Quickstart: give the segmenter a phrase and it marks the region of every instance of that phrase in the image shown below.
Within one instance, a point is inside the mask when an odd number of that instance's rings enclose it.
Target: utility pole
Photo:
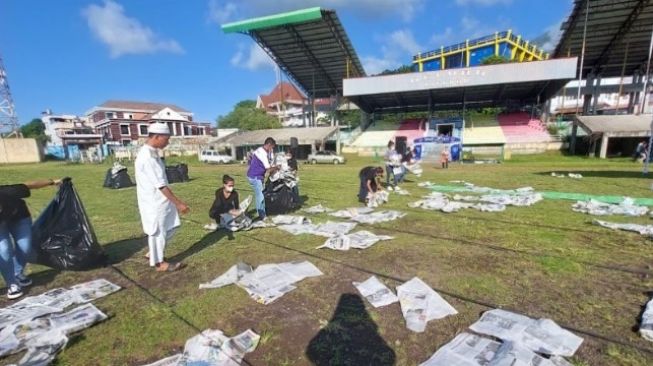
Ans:
[[[20,137],[20,135],[18,119],[15,112],[15,108],[9,85],[6,71],[1,55],[0,57],[0,133],[8,129],[11,133],[8,135],[15,134]]]

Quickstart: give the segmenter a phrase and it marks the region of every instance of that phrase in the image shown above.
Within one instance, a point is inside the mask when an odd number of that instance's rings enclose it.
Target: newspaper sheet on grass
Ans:
[[[56,288],[39,295],[27,297],[5,308],[0,309],[0,329],[4,328],[10,325],[33,319],[41,316],[64,311],[66,308],[75,304],[83,304],[108,295],[119,290],[120,287],[104,279],[99,279],[73,286],[69,289],[61,288]]]
[[[569,362],[562,358],[557,356],[552,357],[548,359],[539,355],[528,349],[509,341],[501,343],[485,337],[469,333],[461,333],[450,342],[439,349],[433,356],[419,366],[573,366]]]
[[[403,217],[407,214],[397,211],[393,210],[386,210],[365,214],[361,214],[351,217],[351,220],[361,223],[368,224],[373,224],[391,221]]]
[[[566,176],[564,173],[559,173],[551,172],[551,176],[553,177],[564,178],[568,177],[574,179],[581,179],[583,178],[581,174],[572,173],[568,173]]]
[[[66,342],[66,335],[87,328],[96,323],[104,320],[108,317],[92,304],[85,304],[73,309],[69,312],[57,314],[53,314],[17,324],[13,324],[6,327],[0,332],[0,356],[4,356],[18,352],[27,349],[31,349],[39,345],[44,348],[47,345],[55,345]],[[54,347],[58,349],[62,347]]]
[[[505,210],[507,205],[518,206],[531,206],[543,199],[542,194],[527,191],[510,194],[486,194],[478,196],[456,194],[452,198],[448,195],[438,192],[433,192],[422,200],[409,204],[409,207],[416,208],[418,207],[429,210],[439,210],[446,213],[456,212],[462,209],[475,209],[485,212],[500,212]]]
[[[303,209],[304,212],[311,214],[315,214],[328,212],[332,212],[333,210],[329,208],[322,206],[322,204],[320,204],[307,208]]]
[[[572,205],[572,210],[576,212],[586,213],[592,215],[600,216],[611,215],[642,216],[648,212],[648,208],[645,206],[636,205],[633,199],[625,196],[621,203],[617,204],[604,203],[593,199],[586,201],[578,201]]]
[[[263,304],[268,304],[276,300],[285,294],[295,289],[294,284],[308,277],[314,277],[324,275],[321,271],[311,263],[307,261],[295,261],[276,264],[262,264],[252,271],[252,267],[244,263],[239,263],[214,280],[208,283],[200,285],[200,289],[217,288],[231,284],[235,284],[243,289],[256,301]]]
[[[162,359],[150,364],[143,366],[177,366],[182,354],[178,354]]]
[[[224,335],[223,331],[208,329],[186,341],[183,353],[175,365],[178,366],[236,366],[240,365],[246,353],[254,351],[258,344],[260,337],[250,329],[234,337],[230,338]]]
[[[356,225],[356,223],[346,222],[336,222],[328,221],[323,224],[293,224],[277,226],[278,228],[294,235],[309,234],[317,235],[327,237],[331,237],[345,234],[352,230]]]
[[[453,307],[436,292],[419,278],[416,277],[397,287],[397,295],[399,299],[403,315],[406,321],[407,328],[415,332],[423,332],[428,321],[443,318],[449,315],[453,315],[458,313]]]
[[[311,220],[303,216],[287,215],[278,215],[273,217],[272,218],[272,222],[276,225],[302,224],[310,224]]]
[[[384,284],[374,276],[361,283],[357,282],[352,283],[364,298],[366,299],[376,308],[388,305],[399,301],[398,297]]]
[[[553,355],[568,356],[572,356],[584,340],[580,337],[560,327],[553,321],[549,319],[540,319],[536,320],[522,315],[499,309],[494,309],[484,313],[478,321],[470,326],[470,329],[478,333],[494,336],[505,341],[512,341],[520,344],[535,352]]]
[[[621,230],[634,232],[638,233],[642,235],[653,237],[653,225],[626,224],[610,222],[598,220],[593,220],[593,224],[616,230]]]
[[[373,212],[374,210],[373,208],[365,207],[351,207],[349,208],[330,213],[328,214],[335,217],[344,218],[351,218],[358,215],[363,214],[367,214]]]
[[[639,330],[640,335],[645,339],[649,341],[653,341],[653,298],[647,304],[644,312],[642,316],[641,324]]]
[[[389,193],[386,191],[378,191],[376,192],[369,192],[367,196],[367,207],[370,208],[375,208],[383,204],[388,202],[389,198]]]
[[[327,248],[337,250],[346,251],[352,248],[359,249],[365,249],[370,247],[379,241],[393,239],[393,237],[384,235],[377,235],[368,231],[363,230],[349,234],[344,234],[327,239],[324,244],[315,249]]]

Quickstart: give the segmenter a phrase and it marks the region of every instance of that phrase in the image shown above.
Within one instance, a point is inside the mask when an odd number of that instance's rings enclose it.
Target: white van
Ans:
[[[200,162],[209,163],[221,164],[225,164],[233,162],[233,158],[228,155],[220,155],[217,151],[211,150],[204,150],[200,152],[199,159]]]

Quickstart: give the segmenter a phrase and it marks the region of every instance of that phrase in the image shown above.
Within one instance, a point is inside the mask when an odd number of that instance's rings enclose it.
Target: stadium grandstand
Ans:
[[[559,135],[551,136],[547,130],[551,100],[562,93],[562,99],[574,91],[569,82],[578,77],[576,91],[584,96],[576,113],[591,114],[600,111],[599,94],[609,86],[601,86],[601,77],[630,76],[632,85],[609,87],[631,95],[628,109],[630,113],[638,103],[645,104],[636,88],[643,84],[646,89],[648,77],[650,31],[653,26],[653,6],[644,1],[623,1],[616,4],[607,0],[576,0],[570,17],[561,27],[563,34],[552,55],[508,30],[412,56],[413,73],[367,76],[354,49],[334,10],[313,8],[226,24],[222,28],[225,33],[241,33],[249,36],[263,48],[291,80],[312,98],[334,97],[336,101],[354,103],[361,112],[361,129],[352,135],[344,151],[378,155],[391,139],[407,146],[431,143],[449,148],[471,146],[505,146],[516,152],[538,152],[563,146]],[[578,127],[573,122],[571,148],[573,152]],[[502,58],[495,63],[485,61],[491,57]],[[390,114],[394,119],[384,118]]]
[[[482,65],[486,59],[492,56],[496,56],[512,62],[537,61],[548,59],[549,55],[535,45],[523,40],[521,36],[516,36],[509,30],[456,44],[431,51],[413,56],[413,70],[418,72],[477,66]]]

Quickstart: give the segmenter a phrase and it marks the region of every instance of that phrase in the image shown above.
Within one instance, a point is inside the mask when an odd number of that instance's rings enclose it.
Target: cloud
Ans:
[[[402,20],[407,21],[412,20],[415,14],[423,7],[425,0],[353,0],[278,0],[274,1],[266,0],[243,0],[238,3],[242,10],[247,12],[252,16],[266,15],[318,6],[328,9],[334,9],[338,11],[350,11],[358,16],[369,18],[388,17],[392,17],[399,16]]]
[[[513,0],[455,0],[456,4],[460,6],[474,5],[487,6],[491,6],[499,4],[509,5],[512,1]]]
[[[388,69],[393,69],[405,64],[410,64],[414,54],[425,50],[415,39],[411,31],[407,29],[401,29],[380,37],[376,37],[376,41],[382,44],[380,48],[381,49],[382,57],[368,55],[361,57],[361,61],[365,69],[368,74],[376,74]]]
[[[222,6],[218,0],[210,0],[208,5],[209,7],[209,13],[208,17],[211,22],[214,22],[220,25],[229,21],[233,19],[232,18],[237,12],[237,4],[230,2],[228,2],[223,5]]]
[[[94,35],[103,43],[109,47],[111,57],[116,58],[128,54],[150,54],[158,52],[184,53],[184,49],[173,39],[162,39],[158,36],[148,27],[141,24],[137,19],[126,16],[124,12],[124,8],[119,4],[110,0],[105,0],[103,6],[94,4],[90,5],[82,10],[82,14],[86,19],[89,27]]]
[[[435,46],[443,46],[455,43],[460,41],[459,35],[454,33],[452,27],[446,27],[442,33],[435,34],[430,37],[429,43]]]
[[[245,46],[241,45],[240,44],[239,49],[232,57],[230,62],[233,66],[246,69],[252,71],[263,69],[269,67],[274,69],[276,66],[275,62],[271,59],[265,51],[255,43],[252,43],[249,49],[245,49]]]
[[[562,21],[554,23],[545,29],[544,33],[534,39],[531,43],[538,45],[542,49],[547,52],[552,52],[555,48],[560,40],[562,33],[561,27]]]

